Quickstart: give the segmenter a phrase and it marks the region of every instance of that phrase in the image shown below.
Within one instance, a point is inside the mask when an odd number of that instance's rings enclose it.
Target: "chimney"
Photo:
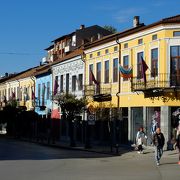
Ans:
[[[80,29],[79,27],[80,30],[85,28],[85,25],[80,25]]]
[[[133,23],[133,27],[138,27],[140,24],[139,19],[141,18],[138,16],[134,16]]]

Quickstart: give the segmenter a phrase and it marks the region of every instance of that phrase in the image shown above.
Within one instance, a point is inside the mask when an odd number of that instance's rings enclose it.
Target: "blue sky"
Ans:
[[[163,18],[180,14],[180,0],[125,0],[80,0],[69,0],[65,1],[59,0],[4,0],[0,0],[0,75],[2,75],[6,72],[10,73],[19,72],[38,65],[41,59],[46,55],[46,51],[44,49],[50,45],[52,40],[56,38],[74,31],[76,29],[78,29],[81,24],[85,24],[85,26],[90,26],[96,24],[101,26],[108,25],[114,26],[119,31],[121,31],[132,27],[132,21],[134,16],[139,15],[142,23],[149,24],[158,21]]]

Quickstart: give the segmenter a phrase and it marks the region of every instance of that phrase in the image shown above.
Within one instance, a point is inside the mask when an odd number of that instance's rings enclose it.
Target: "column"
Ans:
[[[164,135],[165,139],[165,145],[164,149],[167,149],[167,142],[170,138],[171,132],[171,123],[170,118],[171,120],[170,116],[171,117],[170,111],[170,107],[166,106],[161,106],[161,120],[160,124],[161,130]]]
[[[128,107],[128,140],[129,142],[133,142],[133,124],[132,120],[131,107]]]

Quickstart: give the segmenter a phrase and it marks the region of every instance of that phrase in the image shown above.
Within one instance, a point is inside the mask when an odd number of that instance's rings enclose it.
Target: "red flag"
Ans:
[[[99,85],[99,82],[96,80],[94,75],[91,69],[90,70],[90,80],[92,81],[97,85]]]
[[[14,100],[15,96],[15,92],[12,92],[12,97]]]
[[[141,60],[142,66],[141,64],[142,72],[142,76],[144,80],[145,85],[146,83],[146,73],[145,72],[147,71],[148,67],[142,56],[141,55]]]
[[[58,81],[59,80],[55,79],[54,86],[54,95],[56,95],[58,90],[59,84],[58,85]]]
[[[35,87],[32,87],[32,100],[36,99],[35,98],[35,94],[33,88]]]

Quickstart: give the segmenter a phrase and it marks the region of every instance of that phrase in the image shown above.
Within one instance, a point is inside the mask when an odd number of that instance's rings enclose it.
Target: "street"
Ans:
[[[177,163],[178,159],[178,155],[175,151],[171,152],[165,152],[161,161],[161,165],[157,167],[154,161],[154,155],[152,151],[145,151],[145,154],[138,154],[135,151],[122,154],[119,156],[114,156],[97,153],[82,151],[54,148],[40,145],[32,143],[25,142],[8,139],[0,138],[0,179],[5,180],[140,180],[138,179],[147,180],[169,180],[171,179],[176,180],[180,180],[180,167]]]

